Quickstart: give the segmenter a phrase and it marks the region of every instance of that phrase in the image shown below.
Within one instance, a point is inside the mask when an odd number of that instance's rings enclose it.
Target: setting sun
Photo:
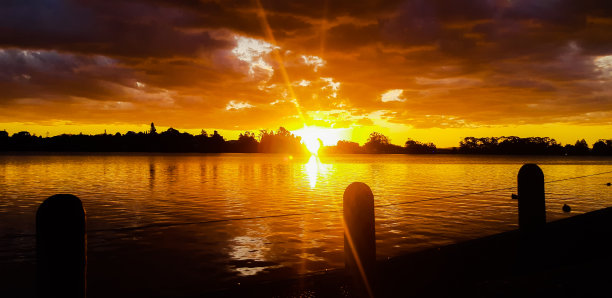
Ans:
[[[346,137],[343,129],[326,128],[314,126],[307,126],[303,128],[298,130],[292,131],[292,133],[302,138],[302,142],[312,154],[317,154],[319,150],[322,146],[331,146],[335,145],[340,140]]]
[[[319,139],[315,139],[315,137],[308,137],[304,139],[303,138],[303,143],[304,143],[306,147],[312,154],[317,155],[319,150],[321,146],[322,141]]]

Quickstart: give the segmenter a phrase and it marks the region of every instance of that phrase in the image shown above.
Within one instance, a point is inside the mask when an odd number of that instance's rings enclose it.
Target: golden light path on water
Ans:
[[[265,256],[270,253],[270,248],[266,246],[266,241],[265,237],[257,237],[257,235],[247,235],[235,237],[231,240],[230,256],[235,260],[249,262],[259,262],[263,264],[268,261]],[[309,185],[311,189],[316,188],[317,180],[324,177],[328,174],[329,169],[332,165],[322,163],[318,155],[312,153],[308,161],[303,166],[303,170],[308,179]],[[250,276],[255,275],[263,271],[276,268],[281,266],[263,266],[237,266],[232,269],[238,272],[243,276]],[[303,247],[299,258],[322,261],[323,259],[314,255],[307,253]],[[269,232],[263,233],[268,235]]]
[[[377,258],[381,259],[515,229],[517,202],[509,197],[515,190],[517,172],[523,163],[538,163],[546,175],[547,221],[560,219],[609,206],[612,201],[607,183],[612,181],[612,159],[596,157],[551,157],[435,155],[431,156],[354,154],[350,155],[290,156],[282,154],[103,154],[97,155],[0,156],[0,257],[17,267],[35,263],[35,237],[17,237],[13,235],[35,235],[35,211],[44,198],[57,193],[72,193],[82,199],[88,220],[88,255],[92,288],[104,284],[109,293],[124,290],[104,283],[103,276],[112,271],[113,279],[128,281],[139,275],[142,280],[129,285],[135,297],[152,296],[175,283],[190,285],[184,289],[227,287],[252,276],[272,280],[294,274],[305,274],[343,267],[342,195],[348,184],[357,181],[364,182],[372,189],[375,199]],[[571,214],[561,211],[564,204],[572,206]],[[156,264],[143,269],[137,264]],[[580,179],[561,181],[573,177],[587,177]]]
[[[315,188],[320,175],[321,176],[325,176],[327,173],[330,165],[326,165],[321,163],[321,161],[317,155],[312,154],[308,161],[304,166],[304,169],[309,181],[310,188]]]

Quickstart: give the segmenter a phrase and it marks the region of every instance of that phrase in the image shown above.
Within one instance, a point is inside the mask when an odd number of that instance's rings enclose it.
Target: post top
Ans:
[[[77,197],[73,195],[69,194],[56,194],[46,199],[39,207],[37,212],[38,216],[41,216],[41,213],[48,214],[52,214],[55,216],[61,216],[69,214],[80,214],[84,215],[84,211],[83,206],[81,200]]]
[[[543,172],[540,167],[536,164],[528,163],[529,164],[524,164],[520,169],[518,175],[520,177],[526,175],[532,176],[533,175],[544,176]]]
[[[369,186],[366,184],[362,182],[353,182],[345,189],[344,196],[343,194],[344,199],[356,197],[362,197],[369,198],[373,201],[373,194]]]

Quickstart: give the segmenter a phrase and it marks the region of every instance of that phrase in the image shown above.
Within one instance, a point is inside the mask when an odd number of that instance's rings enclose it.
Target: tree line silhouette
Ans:
[[[612,139],[601,139],[594,143],[592,148],[589,148],[588,143],[583,139],[577,140],[575,144],[567,144],[563,146],[554,139],[547,137],[536,137],[522,138],[514,136],[503,136],[501,137],[487,137],[483,138],[467,137],[462,140],[458,149],[458,153],[475,154],[482,154],[523,155],[527,154],[540,155],[612,155]]]
[[[432,143],[425,144],[411,139],[409,138],[405,143],[404,147],[399,146],[391,143],[389,137],[377,132],[372,132],[369,137],[366,143],[362,146],[355,142],[345,141],[344,140],[338,141],[336,146],[323,147],[322,151],[328,153],[356,153],[385,154],[428,154],[439,153],[437,147]]]
[[[204,129],[197,136],[171,128],[159,133],[152,122],[151,129],[145,132],[134,132],[90,135],[80,134],[66,134],[50,137],[37,136],[25,131],[16,133],[11,136],[5,131],[0,131],[0,151],[18,152],[26,151],[73,152],[188,152],[211,153],[276,153],[309,154],[300,137],[281,127],[276,131],[260,130],[258,134],[248,131],[240,134],[237,140],[226,140],[215,130],[211,136]],[[590,148],[584,139],[576,141],[574,145],[568,144],[563,146],[554,139],[547,137],[536,137],[522,138],[514,136],[490,137],[483,138],[467,137],[460,142],[459,147],[439,149],[432,143],[423,143],[408,138],[403,147],[392,143],[388,137],[378,132],[372,132],[365,144],[361,146],[357,143],[343,140],[337,142],[336,146],[326,146],[319,150],[323,153],[359,153],[382,154],[426,154],[445,153],[468,154],[498,154],[515,155],[520,154],[547,155],[612,155],[612,139],[600,139]]]
[[[211,136],[203,130],[197,135],[179,131],[173,128],[169,128],[165,131],[158,133],[153,122],[148,132],[137,132],[130,131],[124,133],[88,135],[82,134],[66,134],[50,137],[37,136],[25,131],[16,133],[9,137],[7,131],[0,131],[0,151],[38,151],[61,152],[186,152],[213,153],[286,153],[299,154],[308,152],[301,142],[301,138],[292,134],[281,126],[277,132],[261,130],[258,136],[249,131],[240,134],[237,140],[226,140],[215,130]]]

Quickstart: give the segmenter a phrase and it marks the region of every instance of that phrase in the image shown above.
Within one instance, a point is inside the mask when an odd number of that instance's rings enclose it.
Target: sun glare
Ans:
[[[322,146],[331,146],[335,145],[340,140],[346,138],[344,134],[344,130],[340,129],[328,128],[313,126],[307,126],[303,128],[298,130],[292,131],[292,133],[302,138],[302,142],[312,154],[317,154],[319,150]]]
[[[308,136],[302,140],[306,147],[313,155],[317,155],[322,143],[322,141],[318,138],[314,139],[316,138],[313,136]]]

